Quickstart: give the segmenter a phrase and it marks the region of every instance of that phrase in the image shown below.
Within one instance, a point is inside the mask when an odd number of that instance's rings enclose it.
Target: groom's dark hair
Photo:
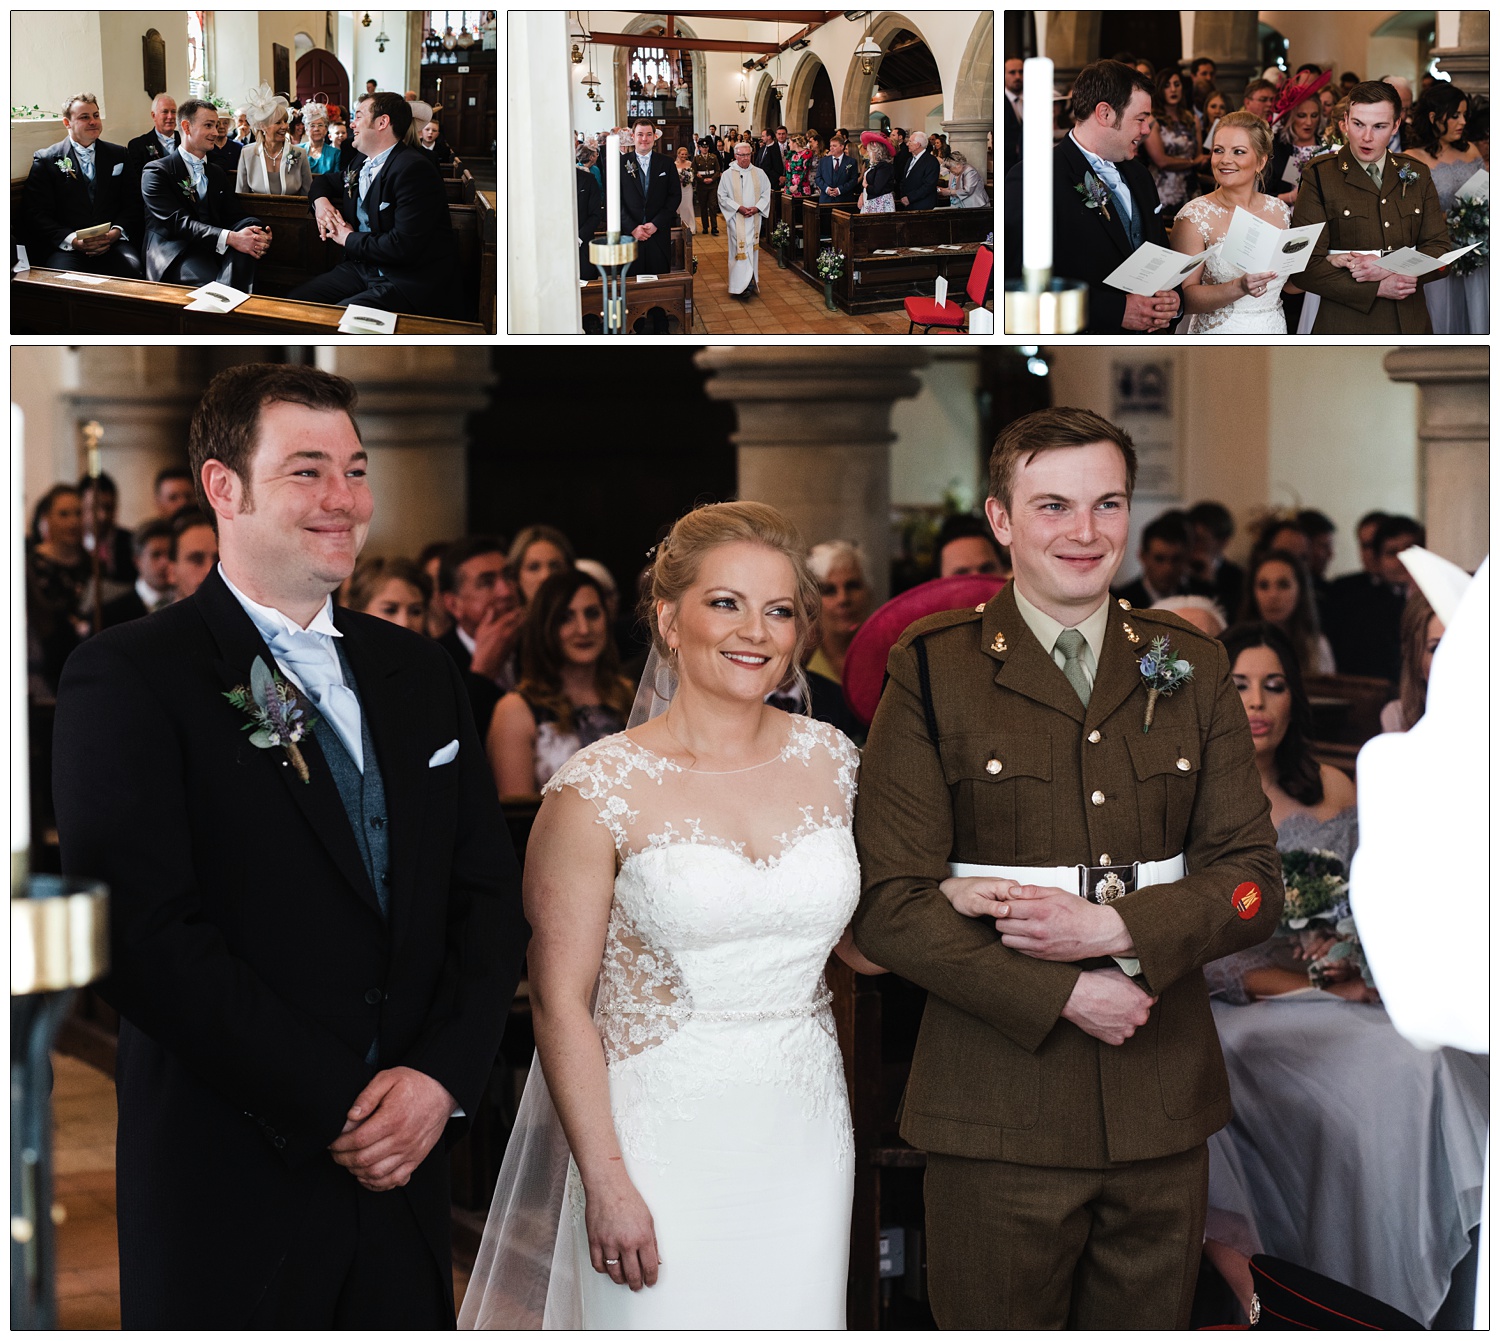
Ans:
[[[998,499],[1010,512],[1016,470],[1020,465],[1029,464],[1040,452],[1055,448],[1088,446],[1099,442],[1112,442],[1121,450],[1126,466],[1126,500],[1133,495],[1137,471],[1137,458],[1129,433],[1092,411],[1074,407],[1057,407],[1033,412],[1016,419],[1001,432],[994,445],[990,459],[990,496]]]
[[[1091,119],[1099,103],[1107,104],[1113,113],[1114,125],[1119,124],[1136,89],[1154,95],[1154,85],[1148,77],[1130,65],[1114,60],[1100,60],[1085,66],[1079,73],[1073,85],[1071,104],[1072,119],[1075,124],[1081,124]]]
[[[251,507],[249,466],[256,446],[261,412],[269,404],[287,402],[318,410],[341,411],[348,415],[357,437],[361,434],[353,413],[358,397],[352,381],[305,365],[253,363],[226,368],[211,380],[190,422],[188,444],[189,463],[199,504],[217,529],[217,518],[204,492],[202,478],[204,464],[214,459],[233,471],[244,487],[244,510]]]

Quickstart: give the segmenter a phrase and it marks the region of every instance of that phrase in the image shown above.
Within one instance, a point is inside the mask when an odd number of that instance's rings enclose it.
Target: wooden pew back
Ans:
[[[843,311],[856,314],[901,308],[904,297],[930,295],[937,275],[947,277],[951,293],[963,288],[980,245],[993,229],[992,210],[951,208],[867,215],[836,208],[832,221],[832,246],[846,257],[843,273],[834,286],[835,300]],[[879,256],[878,250],[895,254]]]

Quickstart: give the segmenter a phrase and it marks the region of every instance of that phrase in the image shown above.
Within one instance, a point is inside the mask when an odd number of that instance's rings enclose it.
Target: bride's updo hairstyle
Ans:
[[[1215,130],[1215,142],[1223,129],[1236,129],[1244,131],[1249,138],[1252,150],[1263,160],[1257,174],[1257,184],[1260,185],[1264,173],[1270,162],[1273,149],[1272,133],[1267,122],[1253,113],[1238,111],[1227,114],[1220,119]]]
[[[677,606],[696,581],[707,553],[720,546],[735,543],[757,544],[776,551],[788,560],[795,576],[793,604],[797,634],[787,674],[780,687],[785,690],[795,683],[802,689],[804,704],[809,701],[801,665],[815,630],[822,603],[819,586],[807,563],[805,543],[792,523],[777,510],[763,503],[744,501],[703,505],[681,516],[657,548],[639,613],[649,629],[655,651],[664,660],[670,660],[670,652],[662,637],[656,615],[657,603],[664,602]]]

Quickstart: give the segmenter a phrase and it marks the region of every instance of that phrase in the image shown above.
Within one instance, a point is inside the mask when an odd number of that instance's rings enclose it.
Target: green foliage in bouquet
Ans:
[[[825,280],[835,280],[842,275],[846,259],[844,254],[830,247],[823,250],[816,259],[815,267],[819,276]]]
[[[1283,930],[1300,931],[1312,920],[1337,921],[1340,904],[1346,900],[1348,885],[1344,864],[1336,854],[1326,850],[1298,850],[1281,854],[1286,893],[1281,925]]]
[[[1456,200],[1448,215],[1449,233],[1454,246],[1461,247],[1476,242],[1481,244],[1473,250],[1454,261],[1448,269],[1454,275],[1467,275],[1487,264],[1489,245],[1489,207],[1487,198],[1463,198]]]
[[[781,221],[771,231],[770,238],[773,246],[779,249],[785,247],[791,239],[792,231],[790,224],[785,221]]]

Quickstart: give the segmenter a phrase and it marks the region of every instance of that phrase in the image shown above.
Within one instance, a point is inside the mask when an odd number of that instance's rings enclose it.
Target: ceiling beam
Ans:
[[[719,11],[671,11],[667,16],[669,20],[673,17],[720,19],[744,21],[798,24],[802,25],[825,22],[840,15],[842,11]]]
[[[781,44],[771,43],[673,37],[669,40],[661,34],[636,34],[602,33],[596,31],[589,34],[589,40],[600,45],[635,47],[662,47],[674,50],[732,52],[775,55],[783,49]]]

